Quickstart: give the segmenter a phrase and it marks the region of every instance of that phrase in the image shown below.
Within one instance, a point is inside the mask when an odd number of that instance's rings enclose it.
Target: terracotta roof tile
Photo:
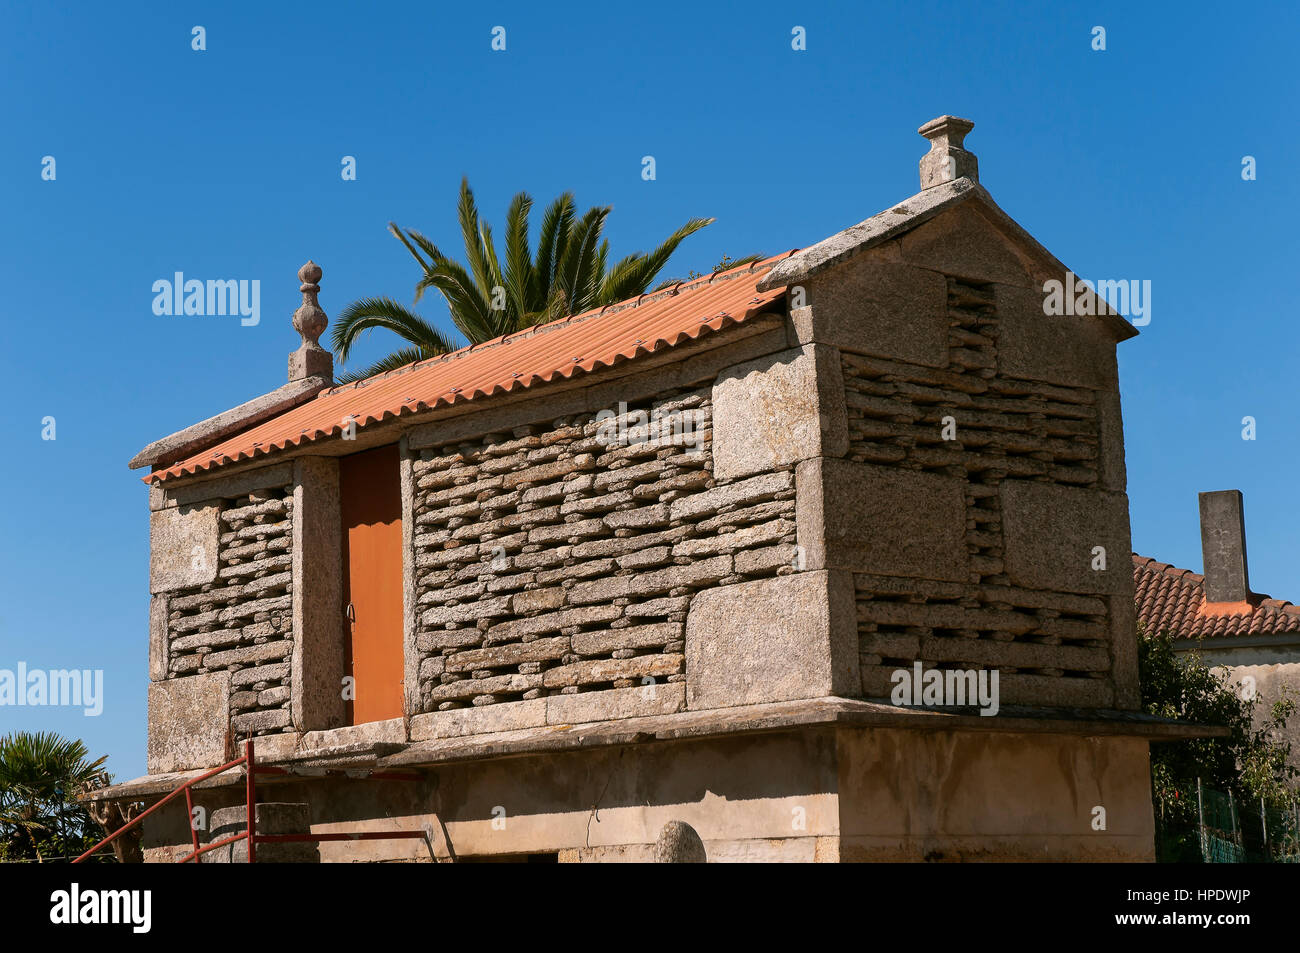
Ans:
[[[327,389],[308,402],[143,478],[157,483],[341,434],[345,418],[354,418],[357,428],[439,407],[481,399],[620,364],[734,325],[768,309],[785,295],[785,286],[758,292],[756,284],[771,266],[793,252],[665,290],[472,346],[353,384]]]
[[[1193,638],[1276,634],[1300,632],[1300,606],[1256,593],[1248,603],[1206,604],[1202,576],[1134,553],[1133,560],[1138,621],[1150,629],[1168,632],[1178,638]]]

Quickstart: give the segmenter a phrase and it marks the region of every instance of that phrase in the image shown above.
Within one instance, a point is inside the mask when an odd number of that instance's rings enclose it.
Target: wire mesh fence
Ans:
[[[1300,803],[1294,800],[1284,805],[1269,805],[1262,801],[1240,801],[1230,792],[1221,792],[1205,787],[1198,778],[1198,834],[1201,858],[1206,863],[1300,863]]]

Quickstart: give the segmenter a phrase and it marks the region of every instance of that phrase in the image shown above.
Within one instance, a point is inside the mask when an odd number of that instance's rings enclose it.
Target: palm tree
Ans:
[[[536,254],[529,247],[529,216],[534,202],[526,192],[516,194],[506,215],[504,260],[499,258],[490,226],[481,222],[467,179],[461,181],[458,216],[466,253],[466,266],[447,256],[421,233],[389,223],[389,229],[415,259],[423,272],[414,292],[417,304],[428,289],[437,290],[446,301],[454,327],[471,343],[481,343],[538,324],[644,294],[682,240],[714,220],[692,218],[650,253],[635,253],[609,265],[609,242],[601,235],[611,207],[592,207],[579,219],[571,192],[554,199],[543,215]],[[346,363],[362,333],[378,327],[392,331],[409,343],[365,370],[337,375],[340,383],[356,381],[456,349],[458,345],[421,316],[390,297],[356,300],[342,311],[332,330],[332,344],[340,365]]]
[[[107,757],[89,762],[87,749],[83,741],[66,739],[54,733],[17,732],[0,738],[0,828],[10,828],[14,852],[18,857],[33,856],[41,860],[41,843],[53,844],[61,821],[72,821],[76,843],[81,843],[92,828],[85,810],[74,801],[84,784],[98,773]],[[64,809],[64,801],[72,801],[73,809],[69,817]]]

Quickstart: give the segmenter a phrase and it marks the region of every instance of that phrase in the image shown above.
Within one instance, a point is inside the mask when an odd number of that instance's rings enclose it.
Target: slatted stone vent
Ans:
[[[713,479],[710,387],[667,394],[653,401],[611,409],[608,415],[582,414],[423,451],[414,462],[420,701],[424,712],[465,707],[685,679],[684,625],[691,596],[702,589],[796,571],[794,478],[790,469],[719,485]],[[690,433],[695,446],[674,434]]]
[[[211,584],[175,591],[168,600],[168,673],[175,676],[226,670],[231,671],[231,729],[241,734],[264,734],[290,729],[290,661],[293,645],[291,589],[293,490],[292,485],[262,490],[220,501],[217,580]]]
[[[855,574],[863,693],[874,698],[891,694],[891,674],[920,658],[928,668],[998,668],[1003,703],[1031,702],[1102,707],[1112,703],[1106,599],[1015,586],[1005,571],[1000,486],[1007,479],[1093,488],[1099,485],[1099,436],[1094,391],[1012,379],[997,373],[998,317],[992,287],[948,277],[948,366],[937,369],[843,352],[842,369],[846,390],[850,460],[957,477],[965,482],[965,539],[970,577],[963,583]],[[956,421],[955,440],[944,440],[944,417]]]

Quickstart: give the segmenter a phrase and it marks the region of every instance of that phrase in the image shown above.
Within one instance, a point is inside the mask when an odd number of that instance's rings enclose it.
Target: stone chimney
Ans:
[[[1204,585],[1207,603],[1239,603],[1249,601],[1251,593],[1249,588],[1244,524],[1243,498],[1240,491],[1236,489],[1199,493],[1199,503],[1204,571]]]
[[[974,122],[965,119],[946,115],[931,120],[920,127],[917,132],[931,141],[930,151],[923,156],[919,163],[921,189],[925,190],[964,177],[978,183],[978,165],[976,156],[962,148],[964,138],[973,128]]]
[[[299,332],[302,342],[299,348],[290,354],[288,366],[288,379],[290,383],[312,377],[321,377],[332,382],[332,354],[319,345],[318,340],[328,324],[327,317],[319,305],[317,298],[322,269],[310,260],[297,271],[301,283],[302,303],[292,316],[293,327]]]

